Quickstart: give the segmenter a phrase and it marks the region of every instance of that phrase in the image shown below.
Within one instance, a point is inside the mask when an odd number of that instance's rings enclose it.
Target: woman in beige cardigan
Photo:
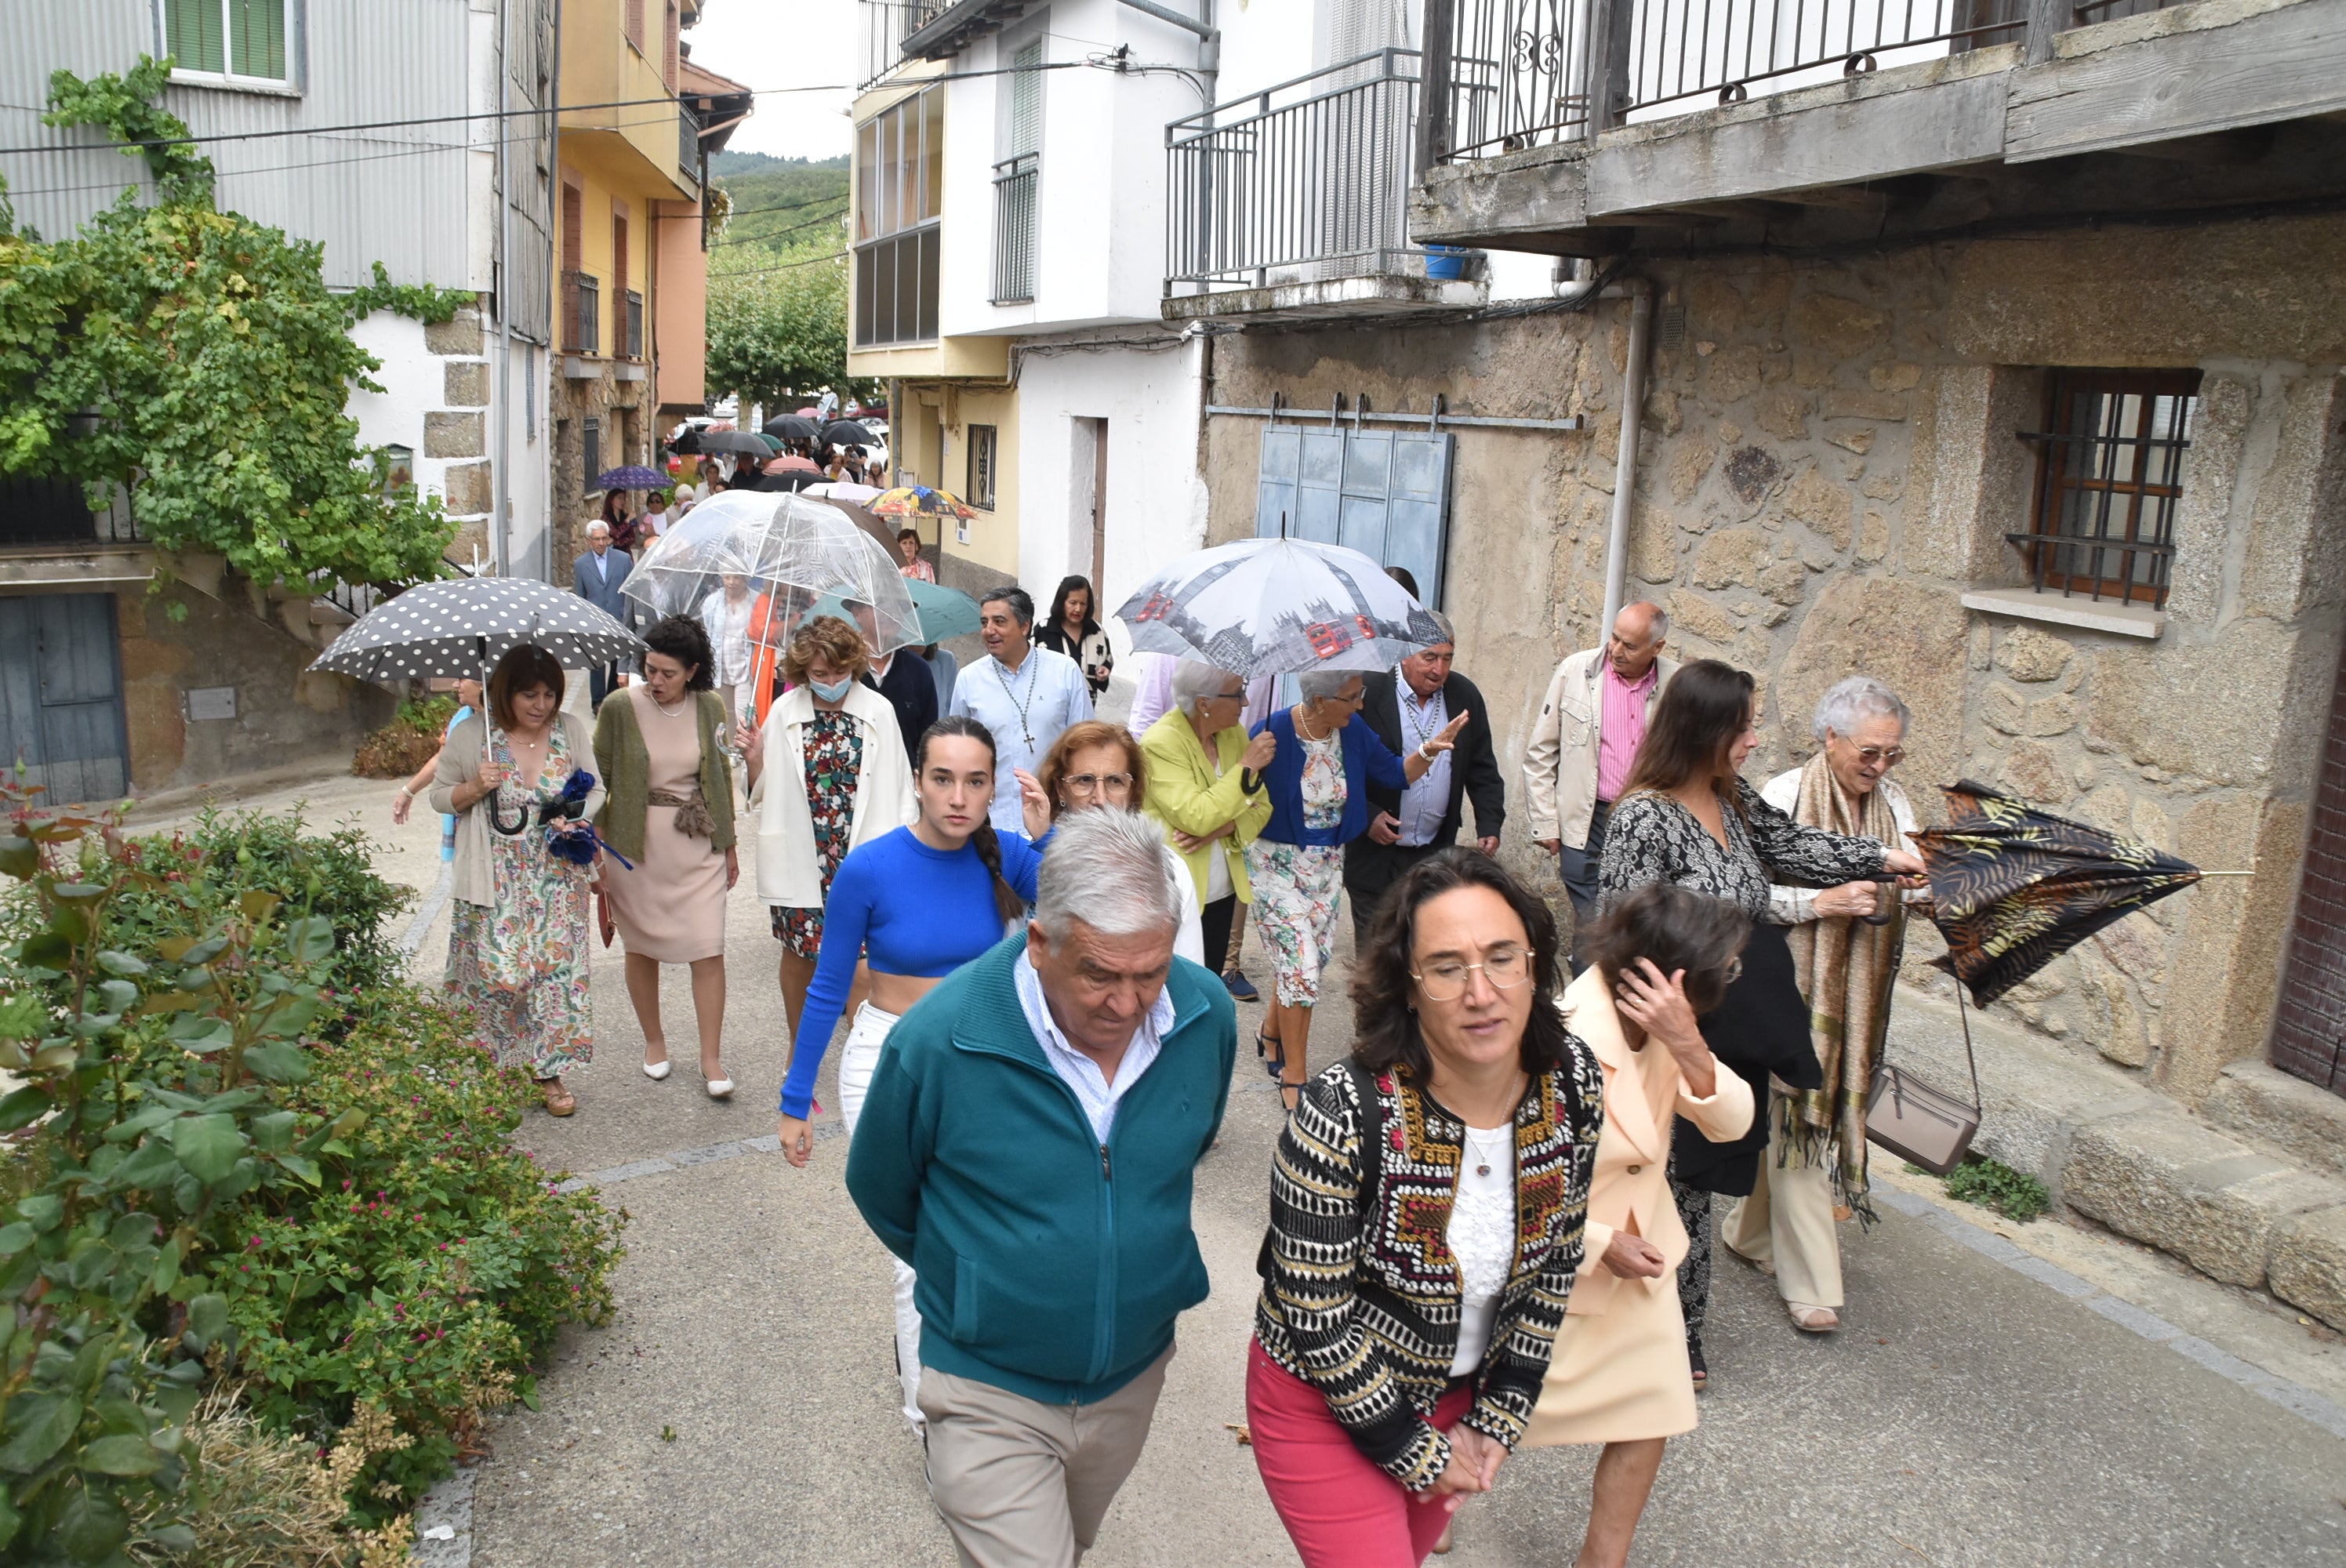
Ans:
[[[458,1014],[476,1024],[478,1043],[503,1064],[526,1064],[540,1086],[549,1114],[569,1115],[577,1104],[560,1074],[591,1060],[593,1035],[588,993],[588,893],[591,855],[556,854],[556,835],[576,836],[605,799],[599,781],[569,813],[561,799],[568,779],[595,759],[585,724],[559,709],[566,678],[559,663],[543,648],[523,644],[503,656],[487,683],[485,711],[454,728],[442,749],[428,798],[434,810],[457,819],[452,871],[452,930],[445,986]]]
[[[1711,1056],[1696,1019],[1719,1005],[1736,972],[1749,919],[1730,902],[1659,882],[1613,897],[1580,950],[1591,962],[1561,999],[1569,1026],[1595,1053],[1603,1074],[1605,1115],[1589,1198],[1584,1254],[1535,1411],[1518,1446],[1603,1443],[1579,1568],[1621,1568],[1668,1439],[1695,1429],[1697,1417],[1684,1321],[1673,1278],[1689,1244],[1666,1177],[1675,1116],[1684,1116],[1714,1141],[1736,1139],[1752,1124],[1753,1098],[1748,1084]]]
[[[814,972],[831,880],[849,851],[913,820],[918,813],[912,770],[893,708],[866,678],[868,649],[856,627],[837,616],[820,616],[802,624],[782,653],[781,673],[791,687],[773,703],[760,729],[743,722],[739,732],[750,784],[750,809],[756,822],[756,871],[759,897],[770,906],[772,932],[782,946],[778,975],[793,1042]],[[845,1013],[852,1018],[867,982],[861,968]]]
[[[594,749],[610,790],[597,826],[608,848],[599,875],[613,922],[626,947],[626,984],[645,1038],[644,1074],[658,1082],[670,1074],[659,1002],[660,964],[688,964],[699,1042],[700,1066],[709,1096],[722,1099],[734,1090],[719,1059],[726,991],[724,944],[727,896],[739,876],[725,707],[713,687],[714,662],[706,630],[696,616],[672,615],[646,630],[642,681],[611,693],[597,711]]]

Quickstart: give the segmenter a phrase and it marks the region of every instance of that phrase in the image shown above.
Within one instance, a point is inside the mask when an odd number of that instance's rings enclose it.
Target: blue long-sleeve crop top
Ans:
[[[994,947],[1005,934],[990,875],[973,845],[946,852],[929,848],[905,826],[854,850],[841,863],[826,900],[822,940],[780,1100],[782,1114],[804,1120],[810,1115],[813,1088],[862,954],[876,972],[940,979]],[[999,835],[1003,878],[1022,898],[1033,903],[1043,851],[1017,834]]]

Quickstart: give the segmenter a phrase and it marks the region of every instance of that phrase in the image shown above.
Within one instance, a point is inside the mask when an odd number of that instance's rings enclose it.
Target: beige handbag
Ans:
[[[1971,1105],[1931,1088],[1893,1065],[1878,1064],[1871,1080],[1866,1119],[1867,1140],[1936,1175],[1943,1176],[1963,1163],[1982,1120],[1982,1098],[1961,985],[1958,982],[1958,1003],[1973,1087]]]

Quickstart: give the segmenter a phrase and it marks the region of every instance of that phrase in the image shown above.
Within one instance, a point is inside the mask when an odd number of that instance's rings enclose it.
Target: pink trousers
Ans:
[[[1420,1568],[1448,1522],[1452,1512],[1437,1501],[1420,1501],[1362,1454],[1313,1386],[1275,1364],[1256,1341],[1250,1340],[1246,1406],[1253,1451],[1268,1493],[1306,1568]],[[1470,1391],[1461,1387],[1443,1396],[1433,1417],[1434,1426],[1446,1430],[1462,1418],[1471,1404]]]

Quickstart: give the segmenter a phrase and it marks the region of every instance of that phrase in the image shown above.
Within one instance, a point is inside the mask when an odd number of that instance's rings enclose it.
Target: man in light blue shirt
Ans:
[[[981,602],[981,638],[988,651],[986,657],[959,674],[948,712],[977,718],[993,733],[996,746],[995,794],[989,816],[998,833],[1019,831],[1023,826],[1022,797],[1016,773],[1038,774],[1044,759],[1068,726],[1095,717],[1090,692],[1080,667],[1072,658],[1031,644],[1035,606],[1026,592],[1011,585],[990,593]]]

